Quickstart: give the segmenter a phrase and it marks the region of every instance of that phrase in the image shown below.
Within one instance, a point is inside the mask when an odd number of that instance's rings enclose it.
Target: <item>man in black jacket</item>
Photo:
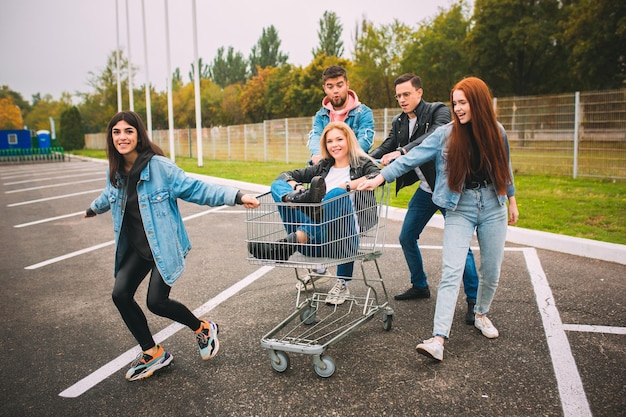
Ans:
[[[381,165],[387,165],[408,152],[414,147],[418,146],[435,130],[451,121],[450,109],[442,102],[429,103],[422,100],[423,91],[421,78],[409,73],[400,76],[395,81],[396,98],[403,112],[394,117],[388,137],[379,147],[370,152],[370,156],[381,161]],[[445,217],[445,210],[441,209],[432,202],[432,191],[435,186],[436,172],[434,162],[429,162],[396,179],[396,195],[401,188],[414,184],[419,180],[420,185],[409,203],[399,238],[411,276],[411,288],[402,293],[395,295],[395,300],[430,298],[430,293],[420,251],[417,243],[421,232],[438,209]],[[474,324],[474,308],[478,285],[478,277],[473,255],[470,249],[468,254],[463,278],[468,310],[466,316],[466,324]]]

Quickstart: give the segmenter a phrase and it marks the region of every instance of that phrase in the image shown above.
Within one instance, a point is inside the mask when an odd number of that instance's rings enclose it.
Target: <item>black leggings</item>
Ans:
[[[156,345],[149,328],[146,317],[134,298],[137,289],[150,270],[151,272],[147,295],[147,307],[154,314],[171,319],[187,326],[193,330],[197,330],[201,325],[200,321],[186,306],[169,298],[171,287],[164,282],[154,262],[141,258],[135,250],[129,249],[123,260],[115,281],[112,298],[125,323],[141,347],[143,351],[148,350]]]

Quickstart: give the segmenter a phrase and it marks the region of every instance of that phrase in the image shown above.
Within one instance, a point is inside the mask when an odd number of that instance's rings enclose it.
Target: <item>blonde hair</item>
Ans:
[[[334,159],[329,152],[326,146],[326,140],[328,132],[334,129],[340,130],[344,135],[346,139],[348,147],[348,154],[351,166],[359,166],[360,162],[359,159],[365,157],[373,160],[361,147],[358,142],[354,132],[345,122],[337,121],[329,123],[324,129],[321,135],[320,142],[321,156],[325,159],[329,159],[334,161]]]

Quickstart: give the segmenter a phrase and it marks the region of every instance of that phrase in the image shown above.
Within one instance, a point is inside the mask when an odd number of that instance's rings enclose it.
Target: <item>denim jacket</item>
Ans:
[[[156,265],[165,282],[171,286],[181,275],[185,267],[185,257],[191,248],[191,244],[184,226],[177,202],[178,198],[198,204],[211,206],[234,205],[238,189],[211,184],[186,176],[185,172],[168,159],[161,156],[153,156],[147,166],[141,171],[137,189],[138,201],[145,232]],[[100,196],[91,203],[90,207],[97,215],[111,210],[116,247],[114,277],[118,273],[121,261],[129,247],[129,241],[120,235],[126,203],[126,183],[123,177],[119,176],[120,188],[113,187],[107,175],[107,183]]]
[[[365,152],[368,152],[373,143],[375,135],[373,114],[371,109],[362,103],[355,108],[349,111],[347,116],[345,122],[355,133],[358,143]],[[308,147],[312,156],[321,154],[320,143],[321,135],[324,129],[330,122],[329,109],[322,107],[315,115],[313,124],[313,128],[309,133]]]
[[[452,127],[452,121],[450,123],[440,127],[421,143],[421,145],[413,148],[405,155],[397,159],[392,163],[380,171],[387,182],[391,182],[403,174],[419,166],[428,161],[434,160],[436,165],[437,173],[435,189],[431,200],[438,206],[446,209],[455,210],[461,195],[461,193],[450,190],[448,186],[447,157],[447,151],[446,142]],[[508,198],[515,195],[515,189],[513,181],[507,185],[506,195],[497,195],[500,205],[504,205]],[[501,124],[498,124],[502,133],[509,161],[509,167],[511,179],[513,180],[513,174],[510,162],[509,146],[508,138],[504,129]],[[493,178],[491,182],[494,183]]]

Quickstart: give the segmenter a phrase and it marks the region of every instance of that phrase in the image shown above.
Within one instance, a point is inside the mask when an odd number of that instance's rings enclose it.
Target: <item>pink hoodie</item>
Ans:
[[[357,107],[361,104],[356,93],[352,90],[348,90],[348,94],[346,104],[343,109],[335,111],[328,97],[324,97],[322,101],[322,106],[329,110],[330,121],[345,121],[349,112]]]

